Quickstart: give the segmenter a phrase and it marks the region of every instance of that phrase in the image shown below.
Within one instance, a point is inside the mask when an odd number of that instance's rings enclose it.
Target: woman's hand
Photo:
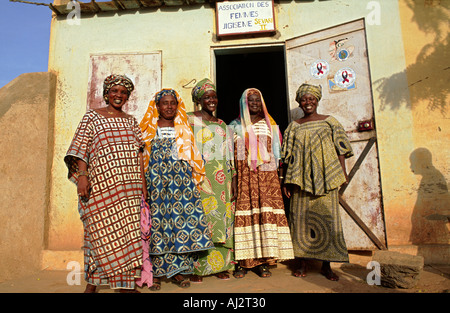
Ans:
[[[148,192],[146,184],[145,184],[143,188],[143,196],[146,201],[148,200]]]
[[[141,174],[143,189],[142,188],[144,199],[146,200],[148,199],[148,195],[147,182],[145,177],[145,173],[143,157],[143,153],[141,150],[138,155],[140,166]]]
[[[282,188],[282,190],[284,194],[287,198],[290,198],[291,196],[291,187],[288,185],[283,185]]]
[[[78,196],[83,198],[87,198],[89,197],[90,185],[88,178],[89,177],[82,175],[84,176],[79,176],[78,180],[77,187]]]
[[[231,191],[231,197],[230,201],[235,201],[237,198],[238,191],[237,176],[235,176],[232,178]]]
[[[79,175],[77,185],[77,192],[79,197],[84,198],[89,198],[90,186],[88,176],[84,175]],[[77,162],[78,169],[78,173],[82,172],[87,173],[87,164],[84,160],[78,159]]]

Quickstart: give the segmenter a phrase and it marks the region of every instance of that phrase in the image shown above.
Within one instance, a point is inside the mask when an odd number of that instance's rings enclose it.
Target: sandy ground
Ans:
[[[349,264],[341,265],[332,269],[341,277],[338,282],[329,281],[319,273],[319,264],[312,264],[309,269],[307,277],[299,278],[293,276],[291,268],[284,264],[280,264],[276,267],[271,269],[272,277],[268,278],[261,278],[252,272],[247,273],[246,277],[239,279],[232,277],[228,280],[221,280],[214,276],[205,277],[203,283],[192,283],[190,288],[182,289],[169,281],[163,281],[161,290],[156,292],[150,291],[147,287],[137,288],[141,293],[164,294],[200,294],[214,293],[223,294],[249,294],[268,293],[272,294],[321,293],[450,293],[450,265],[440,266],[425,266],[418,283],[413,289],[395,289],[367,284],[366,279],[371,271],[362,266]],[[82,276],[68,275],[70,271],[50,271],[44,270],[27,277],[0,282],[0,293],[82,293],[86,285]],[[112,293],[117,292],[106,287],[98,287],[98,293]],[[67,278],[71,279],[80,277],[79,283],[69,284]]]
[[[107,287],[99,287],[97,295],[82,294],[86,285],[81,276],[80,284],[68,284],[67,279],[69,271],[42,271],[29,276],[0,283],[0,292],[5,303],[14,302],[16,306],[31,306],[44,309],[57,308],[64,310],[94,311],[123,310],[134,311],[143,309],[150,312],[244,312],[273,313],[296,312],[313,308],[322,311],[349,310],[387,310],[400,312],[418,310],[418,306],[447,307],[450,288],[450,265],[442,266],[425,266],[417,285],[410,289],[394,289],[367,284],[366,278],[371,271],[359,265],[348,265],[332,268],[340,277],[338,282],[329,281],[319,273],[319,265],[309,269],[307,277],[301,278],[294,277],[289,266],[281,264],[271,269],[272,278],[261,278],[251,271],[242,280],[232,277],[228,280],[221,280],[214,276],[204,278],[202,283],[192,284],[188,289],[182,289],[169,281],[163,281],[161,291],[151,291],[146,287],[137,289],[141,294],[117,295],[118,291],[111,290]]]

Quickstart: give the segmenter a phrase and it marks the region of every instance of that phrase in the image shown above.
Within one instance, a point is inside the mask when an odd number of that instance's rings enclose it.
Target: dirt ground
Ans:
[[[179,293],[190,294],[226,293],[230,294],[287,293],[291,294],[302,293],[450,293],[450,265],[438,266],[425,265],[418,284],[412,289],[395,289],[374,285],[370,285],[365,281],[371,270],[361,266],[352,264],[345,264],[332,267],[335,272],[340,278],[338,282],[329,281],[319,273],[320,264],[310,264],[307,277],[301,278],[294,277],[289,264],[280,264],[271,269],[272,277],[268,278],[261,278],[252,272],[248,272],[245,278],[239,279],[232,277],[228,280],[221,280],[214,276],[205,277],[203,283],[192,283],[190,288],[182,289],[169,281],[163,281],[161,290],[156,292],[150,291],[147,287],[137,288],[141,293],[166,294],[175,294]],[[0,282],[0,293],[83,293],[85,285],[82,275],[78,276],[69,275],[70,271],[51,271],[43,270],[32,275],[12,280]],[[98,287],[98,293],[114,293],[115,291],[105,287]],[[68,277],[72,279],[75,283],[68,284]],[[80,278],[78,283],[75,278]]]

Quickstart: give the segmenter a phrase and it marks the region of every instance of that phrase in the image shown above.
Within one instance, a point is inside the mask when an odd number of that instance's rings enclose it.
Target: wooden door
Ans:
[[[290,121],[301,117],[303,113],[295,99],[295,94],[299,86],[303,83],[309,83],[322,86],[323,96],[318,108],[319,113],[331,115],[338,119],[344,127],[351,142],[355,155],[346,161],[350,182],[346,188],[340,188],[341,216],[348,250],[373,250],[386,248],[386,242],[377,147],[370,74],[365,31],[364,20],[358,20],[292,39],[286,41],[286,57],[288,80]]]

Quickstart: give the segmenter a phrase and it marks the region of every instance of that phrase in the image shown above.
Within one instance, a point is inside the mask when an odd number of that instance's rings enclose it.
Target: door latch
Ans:
[[[367,121],[362,121],[358,122],[358,131],[367,131],[372,130],[374,129],[374,125],[372,120],[365,120]]]

